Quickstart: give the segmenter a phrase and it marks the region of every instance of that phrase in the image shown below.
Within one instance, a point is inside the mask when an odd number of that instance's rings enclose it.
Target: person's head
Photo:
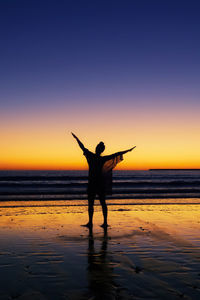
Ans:
[[[97,144],[96,149],[95,151],[97,155],[99,155],[105,150],[105,146],[103,142],[99,142],[101,143]]]

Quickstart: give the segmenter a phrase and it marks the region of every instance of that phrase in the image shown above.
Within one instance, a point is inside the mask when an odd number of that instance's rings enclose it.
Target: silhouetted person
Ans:
[[[130,149],[105,156],[101,156],[101,153],[105,150],[105,146],[103,142],[100,142],[96,147],[95,153],[93,153],[84,147],[83,143],[78,139],[76,135],[72,133],[73,137],[75,138],[83,152],[83,153],[87,160],[89,167],[88,188],[87,193],[88,191],[88,206],[89,222],[84,226],[91,227],[93,223],[94,201],[97,194],[99,197],[103,212],[104,222],[101,226],[103,227],[107,227],[107,206],[105,200],[106,194],[112,194],[112,170],[119,162],[123,160],[123,154],[133,150],[136,147],[130,148]]]

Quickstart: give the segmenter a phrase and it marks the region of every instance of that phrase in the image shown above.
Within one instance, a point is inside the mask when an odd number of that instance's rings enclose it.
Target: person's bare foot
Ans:
[[[106,223],[102,223],[104,224],[100,225],[101,226],[99,227],[106,228],[111,226]]]
[[[93,224],[88,222],[89,223],[81,225],[82,227],[86,227],[91,229],[93,226]]]

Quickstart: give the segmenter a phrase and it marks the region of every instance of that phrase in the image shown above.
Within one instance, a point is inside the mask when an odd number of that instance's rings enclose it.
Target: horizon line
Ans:
[[[116,169],[112,171],[174,171],[182,170],[189,171],[200,171],[200,168],[147,168],[141,169],[138,168],[134,169]],[[33,168],[27,168],[7,169],[3,168],[5,169],[0,169],[0,171],[88,171],[88,168],[80,169],[64,169],[60,168],[54,169],[56,168],[50,169],[43,168],[45,169],[40,168],[36,169],[37,168],[31,169]]]

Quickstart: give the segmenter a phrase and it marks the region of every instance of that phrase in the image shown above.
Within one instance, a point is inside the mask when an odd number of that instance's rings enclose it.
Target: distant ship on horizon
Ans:
[[[153,169],[149,169],[149,171],[200,171],[200,169],[196,168],[187,168],[189,169],[185,168],[162,168],[158,169],[160,168],[157,168]]]

